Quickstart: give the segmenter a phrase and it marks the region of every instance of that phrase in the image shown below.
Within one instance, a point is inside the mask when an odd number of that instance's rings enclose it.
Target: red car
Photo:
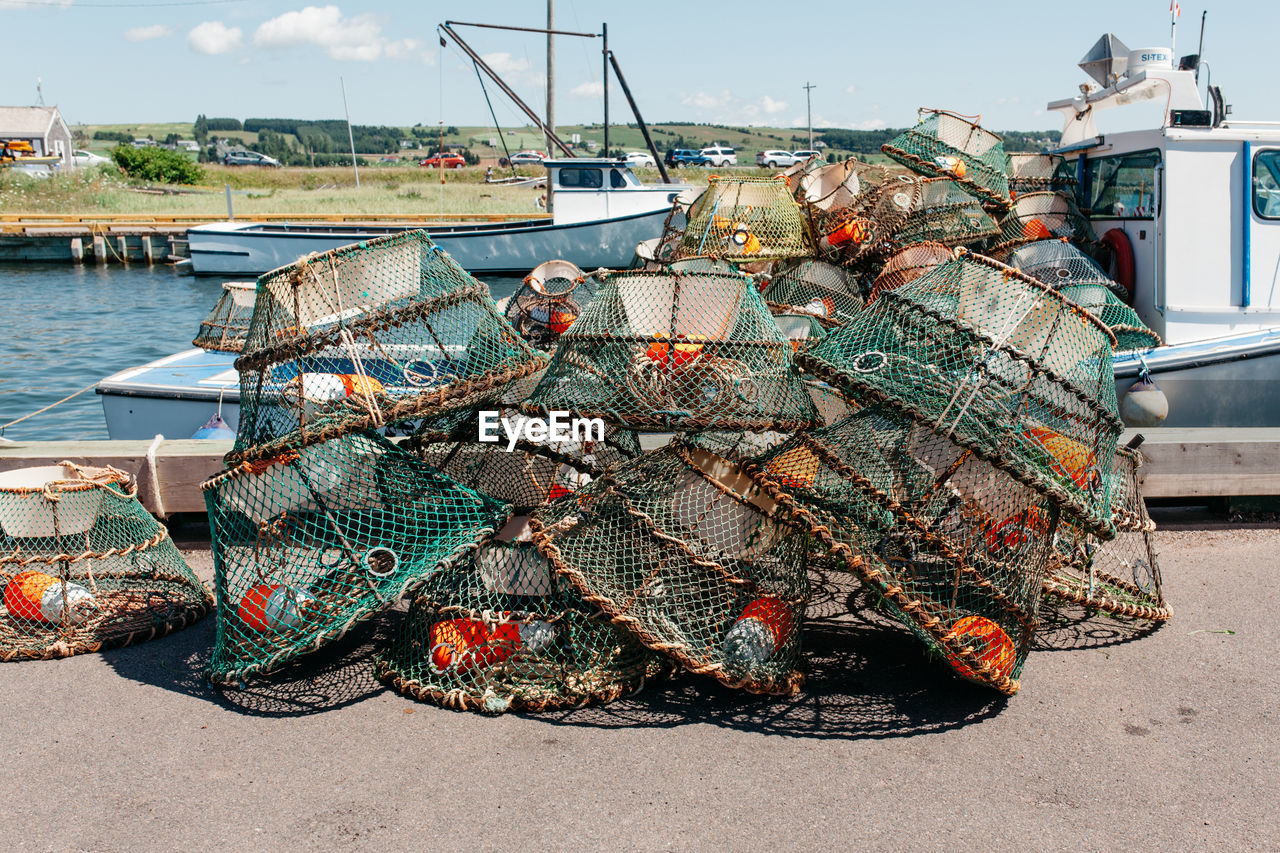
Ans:
[[[419,162],[421,167],[436,168],[461,169],[466,165],[465,159],[460,155],[452,153],[446,153],[442,154],[434,154]]]

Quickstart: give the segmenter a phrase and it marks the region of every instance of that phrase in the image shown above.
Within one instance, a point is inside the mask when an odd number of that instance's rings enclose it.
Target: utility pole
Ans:
[[[808,149],[813,150],[814,141],[813,136],[811,105],[811,90],[817,86],[807,81],[803,88],[806,90],[807,114],[808,132]]]
[[[552,149],[552,140],[555,135],[555,85],[554,64],[555,60],[553,31],[555,27],[554,16],[554,0],[547,0],[546,71],[546,127],[549,132],[545,139],[545,150],[550,157]],[[550,170],[548,174],[546,195],[547,203],[547,211],[551,212],[553,208],[553,190]]]
[[[608,158],[610,149],[609,136],[609,55],[607,36],[607,23],[602,23],[601,28],[603,65],[602,76],[603,98],[603,156]]]

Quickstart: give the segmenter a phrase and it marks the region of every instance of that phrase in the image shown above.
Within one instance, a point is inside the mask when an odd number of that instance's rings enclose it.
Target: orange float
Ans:
[[[1016,659],[1016,650],[1012,641],[1004,630],[992,620],[983,616],[971,615],[957,621],[952,629],[956,642],[965,647],[973,647],[972,654],[988,667],[996,678],[1003,679],[1011,676]],[[948,649],[946,653],[947,661],[960,676],[972,680],[980,680],[975,672]]]
[[[41,606],[43,596],[50,587],[59,583],[59,579],[49,574],[37,571],[25,571],[13,577],[6,586],[4,594],[4,603],[9,615],[32,620],[45,621]]]
[[[571,312],[565,311],[556,311],[551,313],[547,326],[550,331],[557,334],[563,334],[572,324],[577,319],[577,315]]]
[[[483,643],[485,638],[485,631],[483,623],[474,619],[453,619],[439,622],[432,625],[429,632],[431,661],[434,668],[441,672],[448,671],[456,667],[460,670],[465,669],[470,665],[473,647]]]
[[[765,470],[781,487],[789,489],[806,489],[811,487],[820,467],[820,462],[814,454],[803,446],[796,446],[781,454],[770,462]]]
[[[242,598],[237,610],[238,617],[247,626],[260,633],[271,633],[295,627],[301,619],[300,609],[302,605],[313,600],[310,592],[302,588],[292,588],[282,584],[263,583],[251,587]]]
[[[686,338],[680,335],[674,347],[674,356],[671,355],[672,351],[671,345],[664,340],[668,336],[664,333],[657,333],[654,337],[660,339],[648,345],[646,352],[647,359],[658,367],[677,369],[682,369],[700,356],[704,344],[695,341],[700,339],[697,335]]]
[[[338,374],[348,398],[358,394],[369,396],[381,393],[384,389],[383,384],[375,378],[356,374]]]
[[[988,548],[993,551],[999,547],[1011,549],[1025,545],[1034,538],[1040,538],[1048,533],[1050,519],[1048,514],[1042,507],[1033,506],[1004,520],[988,529],[986,535]]]
[[[1048,452],[1054,459],[1051,467],[1055,474],[1069,478],[1079,488],[1089,488],[1099,478],[1096,457],[1092,450],[1080,442],[1044,427],[1032,427],[1023,431],[1023,436],[1036,442]]]

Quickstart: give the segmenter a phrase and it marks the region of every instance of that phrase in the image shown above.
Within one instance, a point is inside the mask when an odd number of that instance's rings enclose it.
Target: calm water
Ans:
[[[135,267],[15,264],[0,264],[0,421],[0,425],[34,411],[114,373],[191,347],[200,322],[219,298],[222,280],[176,275],[169,266]],[[90,391],[56,408],[6,430],[3,435],[14,440],[105,439],[107,434],[99,396]],[[514,279],[493,279],[489,283],[496,299],[512,293],[517,283]]]

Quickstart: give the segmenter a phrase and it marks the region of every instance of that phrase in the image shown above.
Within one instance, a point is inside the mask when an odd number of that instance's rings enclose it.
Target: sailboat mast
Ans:
[[[555,27],[554,14],[554,0],[547,0],[546,71],[546,127],[548,131],[545,141],[545,149],[549,156],[552,149],[552,140],[555,135],[555,83],[554,66],[555,60],[553,31]],[[548,174],[546,195],[548,213],[553,209],[553,188],[550,174]]]

